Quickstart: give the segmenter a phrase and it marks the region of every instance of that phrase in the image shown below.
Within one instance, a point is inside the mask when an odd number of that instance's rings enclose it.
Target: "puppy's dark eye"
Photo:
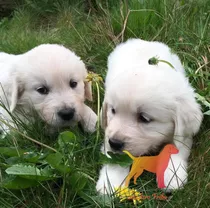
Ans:
[[[45,87],[47,86],[42,86],[40,87],[39,87],[35,90],[39,93],[45,95],[49,93],[49,88]]]
[[[112,114],[115,114],[116,112],[114,108],[111,109]]]
[[[138,122],[146,123],[150,123],[151,122],[151,118],[147,117],[149,116],[144,113],[139,113],[138,112],[137,117]]]
[[[70,80],[70,87],[72,88],[76,88],[77,84],[77,82],[73,80]]]

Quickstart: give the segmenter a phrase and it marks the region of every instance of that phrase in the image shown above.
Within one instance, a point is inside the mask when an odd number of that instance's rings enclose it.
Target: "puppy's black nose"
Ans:
[[[123,150],[124,144],[124,143],[116,139],[112,138],[110,140],[109,138],[109,143],[111,148],[115,150],[119,150],[117,151]]]
[[[71,120],[74,116],[75,110],[74,108],[65,108],[61,110],[57,113],[59,117],[63,120],[67,121]]]

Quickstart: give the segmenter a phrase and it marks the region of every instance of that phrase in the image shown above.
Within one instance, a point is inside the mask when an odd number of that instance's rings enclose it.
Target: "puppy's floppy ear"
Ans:
[[[92,101],[92,85],[91,81],[84,81],[85,94],[85,98],[89,100],[90,101]]]
[[[104,100],[101,110],[100,115],[100,120],[101,126],[104,130],[107,126],[107,104]]]
[[[180,140],[180,137],[185,138],[190,138],[195,135],[198,131],[200,127],[200,126],[203,116],[199,105],[193,97],[190,100],[189,97],[185,97],[187,98],[178,98],[177,101],[177,106],[175,118],[175,130],[174,135],[177,140]]]
[[[9,103],[10,111],[13,112],[15,108],[19,98],[20,98],[23,93],[24,90],[23,85],[18,79],[19,78],[15,77],[14,78],[12,82],[11,91],[11,97]]]

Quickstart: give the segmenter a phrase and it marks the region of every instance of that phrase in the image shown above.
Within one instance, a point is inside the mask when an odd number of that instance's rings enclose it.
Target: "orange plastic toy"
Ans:
[[[125,183],[126,186],[128,186],[131,179],[134,178],[134,184],[136,184],[136,181],[138,177],[142,174],[144,170],[146,170],[153,173],[156,173],[156,176],[158,184],[158,188],[165,188],[164,179],[164,174],[166,167],[167,169],[168,164],[171,154],[176,154],[179,152],[175,145],[169,144],[167,144],[160,153],[159,155],[155,156],[150,156],[136,157],[132,156],[129,152],[125,151],[124,152],[129,155],[129,156],[133,161],[132,167],[130,172],[127,177]]]

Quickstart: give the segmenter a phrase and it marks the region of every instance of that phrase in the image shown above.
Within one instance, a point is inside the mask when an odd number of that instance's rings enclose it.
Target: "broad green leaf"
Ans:
[[[201,94],[196,93],[195,95],[198,101],[199,101],[204,105],[209,108],[210,108],[210,103],[205,99],[206,98],[200,95]]]
[[[63,155],[62,157],[61,153],[56,152],[58,153],[53,153],[48,155],[45,160],[50,164],[48,165],[50,165],[57,170],[63,173],[68,173],[70,172],[70,168],[69,166],[64,164],[63,161]]]
[[[81,173],[83,172],[77,171],[70,175],[69,180],[69,182],[73,190],[75,190],[77,192],[81,191],[85,186],[87,182],[87,176],[86,178],[84,174]]]
[[[30,165],[22,164],[17,164],[15,165],[14,165],[10,167],[5,170],[7,174],[18,175],[41,175],[40,170],[34,166]]]
[[[76,139],[76,138],[75,134],[69,131],[63,131],[65,132],[60,133],[58,138],[59,142],[66,142],[67,144],[67,142],[74,143],[75,143]],[[62,143],[60,144],[63,145]]]
[[[76,137],[75,134],[69,131],[65,131],[61,133],[60,133],[58,137],[58,143],[61,148],[65,146],[67,145],[65,144],[67,144],[75,145],[76,141]]]
[[[111,152],[108,152],[108,154],[110,157],[105,156],[107,155],[101,154],[100,157],[100,162],[104,164],[119,164],[119,165],[124,167],[127,166],[131,165],[133,161],[132,160],[128,155],[124,154],[119,154]]]
[[[210,109],[210,103],[205,99],[206,98],[202,96],[197,93],[196,92],[196,97],[198,101],[199,101],[205,106]],[[209,117],[210,113],[210,110],[209,110],[205,112],[204,111],[204,115],[208,115]]]
[[[33,163],[37,163],[40,157],[40,154],[39,154],[35,152],[26,152],[23,156],[23,158],[25,161]]]
[[[204,115],[210,115],[210,110],[209,110],[205,112]]]
[[[22,177],[29,179],[33,179],[39,181],[48,180],[53,178],[53,176],[51,172],[47,172],[46,170],[37,168],[35,165],[17,164],[6,169],[5,172],[10,175],[14,175]]]
[[[40,169],[40,175],[25,175],[21,176],[21,177],[29,179],[31,179],[39,181],[43,181],[52,180],[57,178],[59,177],[54,174],[52,169],[48,166],[47,165],[44,169]]]
[[[43,157],[42,153],[29,152],[25,152],[24,154],[19,157],[17,156],[12,157],[12,156],[5,159],[5,162],[10,165],[14,165],[15,164],[28,162],[31,163],[36,163],[34,164],[39,163],[44,164],[46,163],[44,159],[46,156],[46,155]]]
[[[75,134],[69,131],[65,131],[65,132],[60,133],[58,139],[59,150],[63,153],[66,154],[72,154],[74,149],[74,148],[78,146],[78,144]]]
[[[31,187],[33,187],[39,184],[37,181],[33,180],[31,180],[23,178],[16,176],[11,176],[13,177],[8,177],[8,178],[2,181],[2,183],[0,183],[0,185],[2,188],[15,189],[23,189]]]
[[[0,147],[0,154],[12,157],[15,156],[19,156],[24,154],[26,152],[24,150],[12,147]]]
[[[22,158],[20,157],[14,156],[16,157],[10,157],[6,159],[5,158],[5,162],[11,166],[12,165],[17,164],[22,162]]]

